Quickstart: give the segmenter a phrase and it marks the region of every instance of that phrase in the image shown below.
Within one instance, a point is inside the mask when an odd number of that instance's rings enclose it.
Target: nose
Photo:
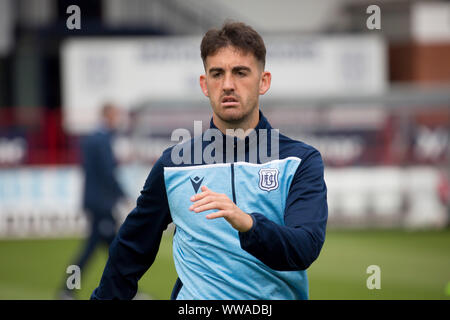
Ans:
[[[235,90],[234,82],[233,78],[231,74],[225,74],[224,78],[223,87],[223,91],[226,92],[231,92]]]

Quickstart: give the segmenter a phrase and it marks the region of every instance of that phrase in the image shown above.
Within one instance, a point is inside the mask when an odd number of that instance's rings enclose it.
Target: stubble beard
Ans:
[[[230,114],[228,109],[220,107],[221,102],[218,103],[216,110],[219,111],[214,113],[222,122],[229,125],[234,128],[239,127],[240,124],[245,124],[250,118],[253,113],[258,108],[256,100],[253,107],[247,109],[243,109],[239,108],[236,112],[231,112]],[[239,103],[243,103],[240,100]],[[234,107],[229,109],[235,109]]]

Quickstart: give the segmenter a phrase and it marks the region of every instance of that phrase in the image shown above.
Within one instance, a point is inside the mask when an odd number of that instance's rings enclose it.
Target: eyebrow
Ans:
[[[238,66],[233,67],[232,72],[243,71],[249,71],[250,73],[251,69],[249,67],[240,65]],[[215,67],[214,67],[209,69],[209,73],[216,72],[221,72],[225,70],[223,68]]]

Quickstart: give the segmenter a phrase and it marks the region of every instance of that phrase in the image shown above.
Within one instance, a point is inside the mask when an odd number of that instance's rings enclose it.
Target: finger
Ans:
[[[217,194],[217,193],[211,190],[205,186],[201,186],[201,190],[204,191],[198,194],[193,195],[190,199],[192,202],[197,201],[203,198],[209,194]]]
[[[219,210],[219,211],[209,214],[205,216],[206,218],[212,220],[210,219],[214,219],[222,217],[226,217],[228,215],[228,211],[226,210]]]
[[[202,199],[195,201],[189,208],[191,211],[195,208],[208,203],[212,201],[214,201],[218,200],[218,198],[214,196],[209,194],[210,195],[208,195]]]
[[[189,207],[189,210],[194,211],[195,211],[196,208],[211,202],[216,202],[217,204],[217,209],[231,209],[236,205],[225,195],[214,193],[209,194],[209,195],[202,199],[197,201]]]
[[[198,207],[193,210],[193,211],[197,213],[209,210],[217,209],[219,210],[223,209],[220,202],[214,201]]]
[[[203,192],[193,195],[190,199],[192,202],[197,201],[204,198],[205,197],[210,193],[208,191],[204,191],[206,192]]]
[[[208,195],[202,199],[195,201],[189,208],[191,211],[198,207],[213,201],[222,201],[222,198],[221,198],[216,195],[208,194],[210,195]]]

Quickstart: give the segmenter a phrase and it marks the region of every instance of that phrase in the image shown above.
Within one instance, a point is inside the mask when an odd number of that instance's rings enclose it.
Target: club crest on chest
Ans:
[[[278,169],[272,168],[264,168],[259,170],[259,185],[260,189],[267,191],[269,191],[277,189],[279,185],[278,181],[278,177],[279,173]]]

